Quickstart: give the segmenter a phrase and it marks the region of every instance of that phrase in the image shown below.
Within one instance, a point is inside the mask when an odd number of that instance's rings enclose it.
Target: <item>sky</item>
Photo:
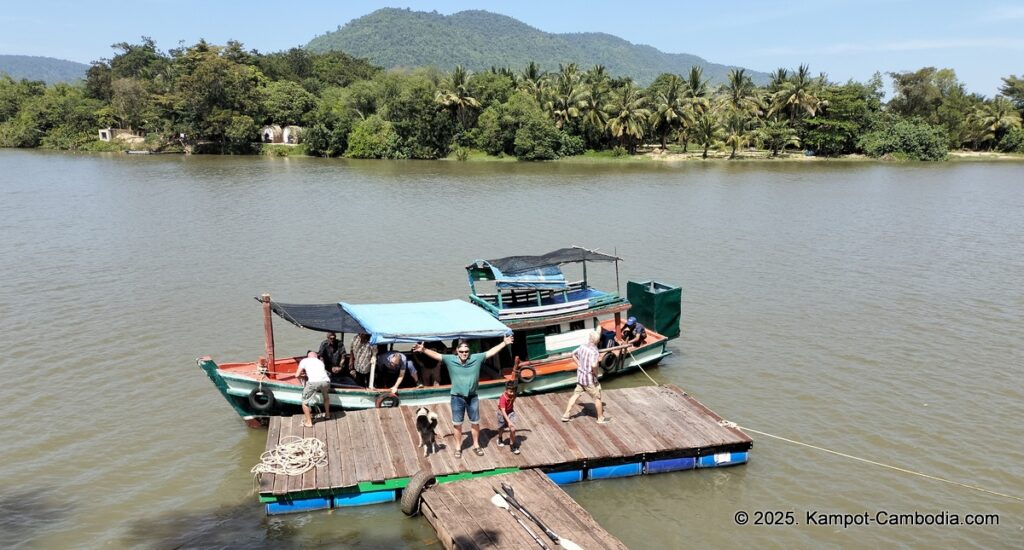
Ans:
[[[312,38],[385,6],[449,14],[469,9],[481,9],[510,16],[536,28],[551,33],[604,32],[670,53],[692,53],[713,62],[769,72],[779,67],[794,68],[806,62],[814,74],[825,72],[833,81],[866,80],[875,72],[900,72],[931,66],[954,69],[969,91],[994,96],[1004,76],[1024,74],[1024,0],[975,0],[970,2],[943,0],[736,0],[729,2],[647,0],[639,4],[598,0],[434,1],[222,0],[105,0],[101,3],[60,0],[37,0],[33,2],[8,2],[0,11],[0,54],[41,55],[86,63],[115,55],[110,45],[123,41],[137,43],[141,36],[153,37],[161,51],[203,39],[218,45],[236,39],[248,48],[267,53],[304,45]]]

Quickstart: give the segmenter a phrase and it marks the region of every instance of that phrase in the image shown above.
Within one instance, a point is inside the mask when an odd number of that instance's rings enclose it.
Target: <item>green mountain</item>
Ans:
[[[7,74],[16,80],[26,79],[31,80],[42,80],[49,84],[60,82],[71,82],[84,78],[90,65],[49,57],[18,55],[0,55],[0,74]]]
[[[576,62],[582,70],[601,63],[612,76],[631,76],[641,85],[647,85],[663,72],[685,75],[694,64],[703,67],[705,76],[715,83],[724,82],[727,72],[736,67],[712,63],[694,55],[664,53],[650,46],[633,44],[620,38],[604,33],[553,34],[536,29],[510,17],[480,10],[465,11],[446,16],[438,13],[385,8],[351,21],[335,31],[315,37],[306,47],[315,53],[339,49],[350,55],[369,59],[373,63],[386,68],[427,66],[432,65],[448,71],[458,64],[475,71],[508,66],[518,71],[534,60],[546,71],[557,70],[559,64]],[[767,73],[748,71],[756,83],[763,84],[770,78]]]

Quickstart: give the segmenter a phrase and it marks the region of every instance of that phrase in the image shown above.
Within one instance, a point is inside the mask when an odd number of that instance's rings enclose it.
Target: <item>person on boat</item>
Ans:
[[[439,386],[441,383],[441,361],[428,357],[425,353],[417,352],[413,354],[413,359],[416,364],[420,383],[425,386]],[[424,343],[425,347],[443,355],[446,349],[443,343],[439,341],[433,341]]]
[[[377,370],[375,378],[375,384],[379,387],[386,387],[390,386],[390,392],[395,393],[402,384],[407,372],[417,387],[422,387],[416,369],[412,362],[402,353],[397,351],[383,352],[378,356],[377,363]]]
[[[333,332],[328,332],[324,340],[320,345],[318,352],[319,357],[324,363],[328,371],[332,383],[344,384],[355,383],[351,380],[344,343],[337,338],[337,334]]]
[[[599,351],[597,345],[601,338],[601,332],[594,331],[589,334],[587,343],[583,344],[573,352],[572,357],[577,365],[577,384],[565,410],[561,418],[561,422],[569,422],[572,409],[582,393],[586,392],[593,399],[596,410],[598,424],[607,424],[612,418],[604,415],[600,384],[598,380]]]
[[[499,397],[497,412],[497,423],[498,427],[497,440],[498,447],[503,447],[504,444],[501,438],[502,432],[507,428],[509,432],[509,444],[511,451],[515,454],[521,454],[515,433],[515,423],[517,420],[514,408],[514,404],[516,397],[516,382],[511,380],[506,383],[505,392]]]
[[[354,376],[357,384],[364,387],[368,386],[369,373],[375,364],[376,348],[369,343],[370,335],[366,334],[357,334],[353,337],[352,346],[352,368],[355,372]]]
[[[306,358],[299,362],[296,372],[296,376],[304,385],[301,400],[301,405],[305,418],[303,427],[313,427],[311,407],[316,404],[318,394],[323,401],[325,414],[329,419],[330,413],[330,402],[329,397],[330,379],[325,366],[314,351],[309,351]]]
[[[412,351],[425,353],[430,358],[441,361],[448,369],[451,380],[451,409],[456,447],[454,454],[455,458],[462,458],[462,424],[465,416],[469,415],[473,452],[479,456],[484,454],[479,445],[479,400],[477,394],[481,367],[486,360],[498,354],[503,348],[512,344],[514,337],[510,334],[488,351],[471,355],[468,343],[464,340],[459,341],[455,349],[456,355],[444,355],[425,347],[423,343],[417,343]]]
[[[631,316],[627,320],[621,331],[623,342],[633,347],[640,347],[645,343],[647,336],[645,327],[637,321],[636,317]]]

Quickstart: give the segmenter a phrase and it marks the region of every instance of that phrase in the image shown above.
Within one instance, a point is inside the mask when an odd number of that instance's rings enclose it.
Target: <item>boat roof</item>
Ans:
[[[556,250],[543,255],[527,256],[515,256],[486,260],[477,260],[466,268],[471,274],[482,269],[489,269],[491,273],[483,276],[494,280],[499,288],[563,289],[567,287],[567,282],[560,266],[564,264],[591,261],[614,262],[622,259],[618,257],[574,246]]]
[[[350,304],[340,301],[339,306],[370,335],[370,344],[407,343],[465,338],[470,339],[500,337],[511,334],[511,330],[484,310],[462,300],[450,300],[437,302],[374,304]]]
[[[271,310],[282,318],[300,327],[323,332],[335,332],[355,334],[367,332],[360,323],[341,307],[340,303],[318,304],[297,304],[283,303],[271,301]]]

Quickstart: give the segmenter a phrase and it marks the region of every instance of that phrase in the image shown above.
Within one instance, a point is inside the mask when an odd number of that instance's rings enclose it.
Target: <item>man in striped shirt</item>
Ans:
[[[569,422],[571,411],[581,394],[585,392],[591,396],[595,404],[598,424],[607,424],[612,418],[603,414],[603,404],[601,400],[601,388],[598,378],[599,351],[597,345],[601,337],[600,331],[594,331],[589,334],[588,342],[573,352],[572,356],[577,365],[577,384],[561,419],[562,422]]]

